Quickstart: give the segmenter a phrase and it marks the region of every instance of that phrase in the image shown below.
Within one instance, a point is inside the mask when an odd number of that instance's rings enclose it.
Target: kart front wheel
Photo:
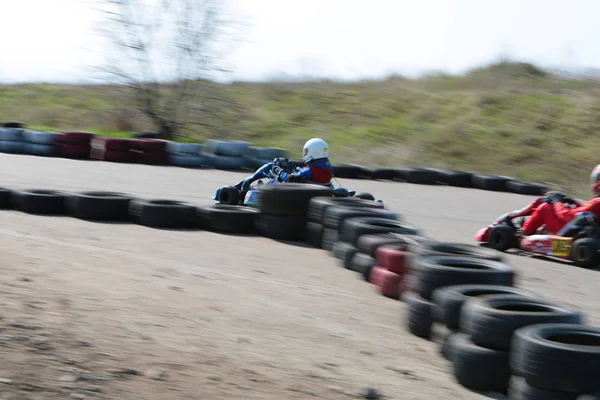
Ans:
[[[598,239],[590,238],[583,238],[574,241],[571,248],[570,255],[571,258],[577,266],[584,268],[593,268],[600,265],[600,242]]]
[[[516,229],[512,227],[504,225],[499,225],[492,228],[489,234],[488,242],[490,247],[496,250],[503,252],[511,248],[517,248],[517,241],[515,237]]]
[[[240,201],[241,195],[240,191],[235,187],[231,186],[229,187],[224,187],[220,190],[218,199],[220,204],[233,205],[238,205]]]

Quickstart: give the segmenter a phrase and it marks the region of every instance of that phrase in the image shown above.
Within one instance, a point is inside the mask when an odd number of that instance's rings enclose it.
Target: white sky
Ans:
[[[600,0],[293,0],[229,0],[231,9],[249,25],[245,28],[243,40],[230,55],[229,63],[236,79],[259,79],[280,73],[317,75],[349,79],[378,76],[391,73],[412,74],[434,69],[456,72],[496,59],[502,54],[547,65],[567,67],[600,67],[600,23]],[[2,0],[0,4],[0,39],[0,81],[77,81],[92,79],[90,67],[101,63],[104,45],[94,31],[97,14],[89,8],[89,0]]]

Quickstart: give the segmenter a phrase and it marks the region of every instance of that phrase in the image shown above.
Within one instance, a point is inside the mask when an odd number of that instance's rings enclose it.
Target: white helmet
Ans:
[[[590,176],[590,188],[592,192],[596,195],[600,195],[600,164],[595,167]]]
[[[319,138],[312,138],[306,142],[303,148],[303,160],[305,164],[313,160],[329,157],[328,144],[323,140]]]

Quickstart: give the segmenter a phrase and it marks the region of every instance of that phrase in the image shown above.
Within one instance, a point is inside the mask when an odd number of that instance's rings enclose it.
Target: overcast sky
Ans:
[[[600,0],[293,0],[228,0],[230,9],[237,19],[246,22],[243,40],[230,55],[229,64],[235,70],[231,78],[255,80],[281,73],[325,76],[349,79],[380,76],[392,73],[411,74],[434,69],[458,72],[505,55],[546,65],[573,67],[600,67],[600,23]],[[76,81],[92,78],[90,68],[101,63],[105,49],[100,37],[94,31],[99,15],[88,7],[90,0],[2,0],[0,4],[0,38],[0,80],[4,82],[25,81]]]

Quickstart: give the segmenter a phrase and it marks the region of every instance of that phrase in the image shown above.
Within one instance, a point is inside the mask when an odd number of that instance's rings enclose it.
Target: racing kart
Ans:
[[[531,253],[570,261],[579,267],[588,268],[594,268],[600,265],[600,221],[594,213],[586,212],[579,213],[555,235],[543,226],[533,235],[523,236],[520,240],[516,234],[518,230],[535,209],[542,198],[538,199],[522,210],[502,215],[493,223],[477,232],[475,236],[476,240],[485,244],[490,247],[503,252],[513,248],[522,250]],[[565,198],[562,203],[572,207],[578,205],[576,200]]]
[[[283,184],[277,178],[273,171],[273,166],[277,166],[287,173],[292,173],[302,166],[286,158],[276,158],[273,162],[267,163],[262,166],[251,176],[241,181],[234,185],[222,187],[217,189],[214,194],[213,199],[222,204],[235,205],[242,205],[259,208],[259,192],[260,186],[264,185]],[[333,197],[354,197],[371,200],[376,200],[370,193],[358,193],[354,190],[349,190],[340,186],[336,188],[332,183],[324,184],[332,189],[331,193]],[[314,183],[292,175],[289,182]],[[267,182],[262,182],[264,178]]]

